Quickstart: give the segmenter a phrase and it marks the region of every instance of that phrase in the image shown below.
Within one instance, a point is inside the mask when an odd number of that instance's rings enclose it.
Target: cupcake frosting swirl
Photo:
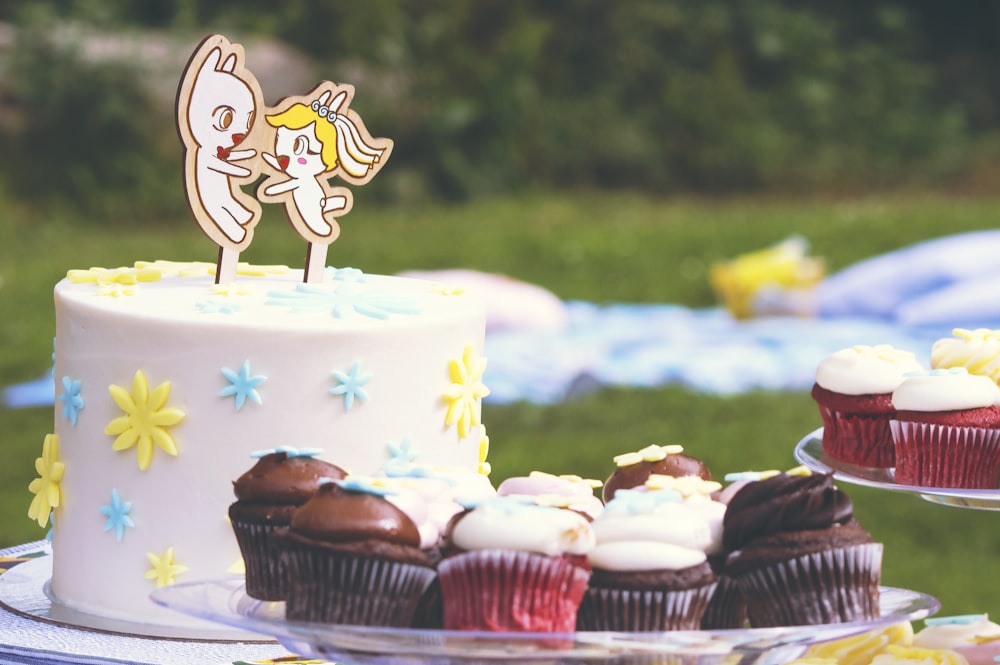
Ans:
[[[996,383],[1000,383],[1000,330],[993,330],[982,328],[971,330],[956,327],[953,331],[954,337],[938,339],[933,345],[931,352],[931,368],[965,367],[971,374],[986,376]]]
[[[903,380],[906,373],[924,369],[912,353],[897,349],[889,345],[858,345],[839,350],[823,359],[817,367],[816,382],[820,387],[833,392],[850,395],[890,394]]]
[[[955,367],[947,369],[937,369],[926,372],[912,374],[893,392],[892,401],[894,408],[898,411],[909,411],[932,412],[974,409],[1000,405],[1000,388],[988,377],[969,374],[965,368]]]
[[[573,511],[560,508],[539,505],[521,500],[516,497],[496,497],[480,504],[468,511],[455,517],[450,526],[447,538],[453,546],[463,550],[487,550],[491,549],[523,551],[553,556],[565,554],[584,555],[593,547],[595,540],[594,533],[587,518]]]
[[[594,521],[595,546],[587,556],[593,568],[614,571],[680,570],[704,563],[707,559],[706,552],[713,549],[716,542],[711,511],[682,500],[679,494],[671,490],[640,491],[636,490],[622,490],[607,504],[604,513]],[[700,497],[703,502],[712,503],[708,498]],[[726,509],[719,503],[720,513]]]
[[[853,506],[849,497],[834,486],[831,474],[792,475],[782,473],[760,481],[749,482],[733,496],[727,507],[724,519],[723,544],[727,551],[732,552],[754,539],[784,532],[816,530],[853,522]]]

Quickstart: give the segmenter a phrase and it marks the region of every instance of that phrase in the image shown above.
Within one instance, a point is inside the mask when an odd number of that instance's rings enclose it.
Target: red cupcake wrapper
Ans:
[[[747,614],[752,627],[766,627],[836,623],[874,620],[880,616],[878,584],[881,570],[882,544],[869,543],[808,554],[766,566],[735,578],[747,602]]]
[[[285,600],[287,596],[287,573],[280,549],[271,535],[280,527],[269,525],[233,522],[232,526],[244,560],[246,583],[246,593],[253,598],[268,601],[278,601]]]
[[[439,565],[438,572],[443,600],[443,624],[445,629],[526,632],[573,632],[576,625],[578,608],[585,592],[590,575],[589,570],[576,564],[564,557],[513,551],[483,550],[467,552],[446,558]]]
[[[819,411],[824,424],[822,443],[824,452],[837,460],[858,466],[874,468],[888,468],[895,465],[895,454],[890,426],[890,417],[886,415],[872,415],[847,413],[820,406]]]
[[[706,586],[683,590],[647,589],[643,590],[590,587],[584,596],[578,614],[577,629],[591,631],[643,631],[696,630],[700,628],[703,615],[716,586],[714,582]]]
[[[900,484],[929,487],[975,489],[997,489],[1000,472],[1000,429],[943,425],[893,420],[891,426],[897,459],[894,480]]]

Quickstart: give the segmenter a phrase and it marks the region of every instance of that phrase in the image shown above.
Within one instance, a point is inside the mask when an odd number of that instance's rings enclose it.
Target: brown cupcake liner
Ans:
[[[997,489],[1000,472],[1000,429],[944,425],[893,420],[891,426],[896,454],[895,482],[900,484],[929,487],[976,489]]]
[[[895,466],[895,452],[890,425],[890,417],[886,415],[851,414],[820,406],[819,410],[824,425],[822,440],[823,451],[835,459],[858,466],[874,468],[889,468]]]
[[[233,521],[232,527],[244,560],[246,583],[246,593],[256,599],[270,601],[280,601],[286,599],[288,589],[286,568],[277,541],[271,537],[280,526],[238,522]]]
[[[874,620],[880,616],[878,585],[881,571],[882,545],[878,543],[856,545],[803,555],[765,566],[738,576],[736,580],[747,603],[747,614],[752,627],[766,627],[836,623]]]
[[[702,618],[701,626],[702,630],[736,629],[743,628],[747,620],[746,604],[738,585],[729,575],[720,575],[717,585],[708,603]]]
[[[588,588],[580,605],[576,629],[588,631],[649,631],[696,630],[700,628],[703,615],[716,586],[714,582],[705,586],[682,590],[648,589],[643,590],[594,587]]]
[[[446,558],[439,565],[438,573],[443,601],[443,625],[445,629],[530,632],[571,632],[575,630],[578,610],[590,576],[589,570],[561,557],[514,551],[483,550],[463,553]]]
[[[411,625],[417,605],[426,589],[432,583],[435,574],[432,568],[394,561],[364,557],[306,545],[289,543],[284,555],[288,573],[289,588],[286,604],[286,620],[374,626],[407,627]]]

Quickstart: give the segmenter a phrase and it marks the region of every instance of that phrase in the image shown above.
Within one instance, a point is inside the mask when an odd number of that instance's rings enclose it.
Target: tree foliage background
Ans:
[[[170,105],[149,92],[139,61],[82,58],[82,43],[95,33],[166,35],[183,50],[209,32],[220,31],[237,41],[250,36],[279,40],[309,57],[315,78],[353,83],[359,88],[354,103],[372,131],[395,139],[391,178],[375,179],[372,190],[385,199],[449,198],[515,193],[532,188],[627,188],[650,192],[831,191],[963,183],[985,172],[1000,152],[1000,88],[995,80],[1000,58],[1000,5],[988,0],[943,3],[930,0],[832,0],[822,3],[764,0],[738,4],[727,0],[633,0],[625,3],[588,0],[370,0],[360,3],[326,0],[163,1],[154,3],[90,0],[48,2],[0,1],[0,16],[14,35],[0,54],[0,184],[9,196],[74,207],[93,215],[169,216],[184,207],[178,182],[179,152]]]

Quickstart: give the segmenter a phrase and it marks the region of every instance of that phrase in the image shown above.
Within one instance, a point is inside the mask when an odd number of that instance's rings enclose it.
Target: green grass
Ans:
[[[464,267],[503,273],[545,286],[564,298],[596,301],[675,302],[695,307],[714,304],[706,273],[711,262],[765,246],[796,232],[805,236],[831,269],[929,237],[967,230],[993,228],[1000,217],[1000,198],[958,198],[939,195],[892,195],[850,200],[656,200],[636,195],[581,194],[480,201],[465,205],[373,209],[362,200],[343,222],[343,237],[330,248],[329,263],[377,272]],[[702,457],[719,477],[729,471],[793,466],[793,444],[821,423],[808,394],[756,392],[730,397],[700,395],[674,386],[647,390],[604,390],[557,405],[485,405],[495,480],[534,469],[605,479],[613,455],[654,443],[682,442],[690,453]],[[155,226],[129,221],[101,224],[37,216],[12,204],[0,208],[0,385],[33,379],[48,370],[53,322],[51,287],[71,267],[126,265],[138,259],[214,260],[215,251],[190,219]],[[993,575],[1000,551],[1000,514],[945,508],[908,496],[846,486],[861,521],[886,547],[884,583],[923,591],[939,597],[947,614],[1000,611]],[[0,548],[44,536],[26,516],[34,460],[53,421],[52,409],[0,410],[0,439],[8,460],[0,468]],[[272,215],[259,225],[255,242],[243,258],[255,262],[300,265],[305,247],[282,218]]]

